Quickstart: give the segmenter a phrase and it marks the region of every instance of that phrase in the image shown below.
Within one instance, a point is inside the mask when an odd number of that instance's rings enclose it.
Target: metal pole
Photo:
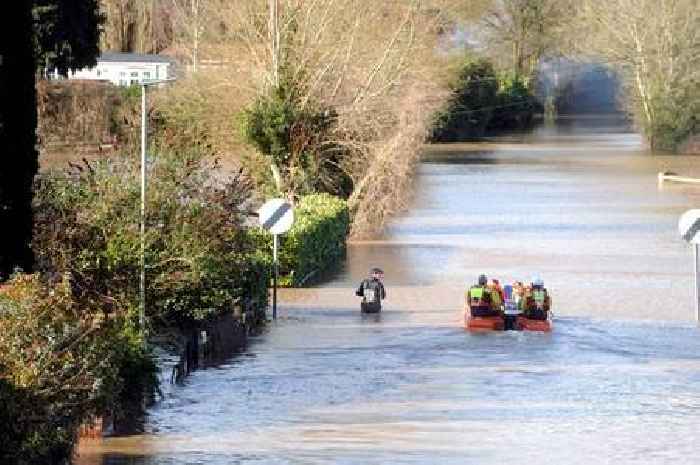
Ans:
[[[277,316],[277,291],[278,269],[278,235],[274,233],[273,248],[273,270],[274,268],[273,277],[273,320],[276,320]]]
[[[146,297],[145,284],[145,224],[146,218],[145,211],[146,189],[146,146],[147,140],[146,97],[146,86],[144,83],[142,86],[141,145],[141,193],[140,216],[140,240],[141,244],[140,267],[140,301],[139,322],[145,344],[146,335],[145,314],[145,301]]]
[[[279,10],[278,0],[270,0],[270,20],[272,44],[272,51],[273,85],[277,88],[279,85],[279,52],[280,44],[279,21],[278,8]]]
[[[694,252],[694,261],[695,283],[695,300],[696,320],[700,323],[700,244],[693,244]]]

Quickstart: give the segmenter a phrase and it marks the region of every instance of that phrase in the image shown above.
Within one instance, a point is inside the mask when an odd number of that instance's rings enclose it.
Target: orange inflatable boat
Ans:
[[[552,324],[551,319],[541,320],[530,319],[523,316],[518,316],[516,320],[516,325],[519,330],[531,331],[550,332],[552,329]]]
[[[502,331],[505,327],[504,318],[500,316],[483,316],[477,317],[471,316],[470,311],[467,309],[465,319],[465,328],[472,331]]]
[[[503,316],[472,316],[468,306],[465,310],[465,329],[472,331],[501,331],[505,330],[526,331],[551,332],[552,328],[551,313],[548,312],[548,318],[544,320],[538,319],[533,319],[523,316],[512,298],[512,287],[507,284],[504,289],[505,298]]]

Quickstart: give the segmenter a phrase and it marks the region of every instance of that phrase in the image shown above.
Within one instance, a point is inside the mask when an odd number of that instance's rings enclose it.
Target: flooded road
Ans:
[[[692,318],[692,252],[676,234],[677,217],[699,200],[694,189],[680,186],[657,187],[656,172],[666,170],[698,176],[692,158],[653,156],[643,153],[640,137],[620,129],[574,124],[485,143],[429,147],[419,169],[410,209],[390,225],[384,238],[351,245],[346,266],[333,280],[316,288],[282,292],[281,318],[241,354],[219,366],[194,373],[182,386],[168,387],[166,399],[148,412],[147,434],[88,443],[81,448],[79,465],[166,464],[500,464],[506,461],[531,464],[654,463],[696,464],[700,435],[700,333]],[[553,334],[517,333],[470,334],[461,329],[463,290],[482,272],[508,280],[542,276],[552,294],[556,319]],[[381,317],[361,317],[352,291],[369,267],[385,268],[388,299]]]

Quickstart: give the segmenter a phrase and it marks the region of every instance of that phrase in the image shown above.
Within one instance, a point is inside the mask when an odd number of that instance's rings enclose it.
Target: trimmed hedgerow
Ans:
[[[322,273],[331,270],[345,257],[347,236],[349,231],[350,217],[347,202],[340,198],[327,194],[312,194],[301,198],[294,208],[295,219],[294,224],[290,231],[280,237],[279,259],[280,263],[280,286],[301,286],[313,280]],[[272,238],[270,234],[260,231],[258,239],[261,248],[270,258],[272,255]]]

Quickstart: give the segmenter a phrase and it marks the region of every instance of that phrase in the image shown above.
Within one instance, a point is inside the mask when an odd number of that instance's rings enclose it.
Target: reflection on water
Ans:
[[[655,172],[667,169],[694,174],[690,159],[649,156],[641,152],[637,135],[610,131],[578,132],[568,127],[561,131],[545,130],[499,142],[431,147],[419,171],[412,208],[392,224],[382,239],[351,245],[345,270],[321,288],[282,292],[283,317],[241,355],[217,367],[197,372],[148,413],[147,434],[84,444],[78,465],[167,464],[385,464],[499,464],[505,462],[538,464],[649,463],[696,464],[695,451],[700,441],[700,335],[692,321],[691,258],[675,231],[676,216],[693,203],[695,192],[680,186],[657,191]],[[557,317],[553,334],[516,333],[470,334],[462,331],[460,307],[465,284],[483,271],[509,280],[541,273],[552,290]],[[361,315],[352,289],[373,264],[386,270],[389,298],[382,316]]]

